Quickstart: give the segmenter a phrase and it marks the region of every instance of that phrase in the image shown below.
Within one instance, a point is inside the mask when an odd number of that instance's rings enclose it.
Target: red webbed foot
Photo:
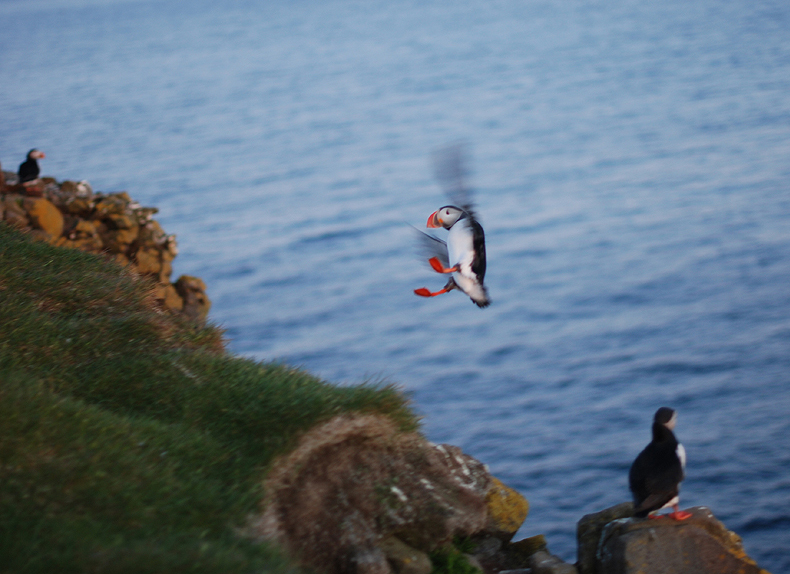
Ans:
[[[667,516],[672,519],[680,521],[685,520],[692,517],[691,513],[684,511],[676,511],[667,515]]]
[[[448,289],[442,289],[436,292],[432,292],[425,288],[419,288],[414,290],[414,294],[424,297],[432,297],[448,292]]]
[[[440,273],[450,273],[458,271],[458,265],[450,268],[445,268],[441,263],[437,257],[433,257],[429,259],[430,266],[437,272]]]

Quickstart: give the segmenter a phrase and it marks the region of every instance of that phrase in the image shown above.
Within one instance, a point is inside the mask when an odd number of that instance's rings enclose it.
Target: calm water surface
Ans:
[[[531,500],[531,513],[519,535],[546,534],[553,553],[575,560],[575,523],[582,515],[628,499],[627,467],[649,438],[651,414],[662,404],[679,409],[678,433],[690,456],[682,505],[705,505],[743,537],[748,552],[773,573],[790,571],[790,14],[786,1],[486,1],[243,1],[228,3],[196,1],[0,0],[0,162],[13,170],[34,145],[48,153],[42,170],[61,179],[88,179],[98,191],[128,190],[140,203],[160,207],[159,221],[181,242],[175,273],[201,276],[209,285],[213,320],[227,329],[232,351],[258,359],[287,361],[335,382],[394,381],[412,396],[431,440],[459,445]],[[439,288],[444,282],[416,257],[410,224],[419,225],[446,200],[432,178],[430,152],[459,138],[470,142],[476,199],[488,240],[490,309],[479,310],[458,292],[428,301],[412,295],[415,287]]]

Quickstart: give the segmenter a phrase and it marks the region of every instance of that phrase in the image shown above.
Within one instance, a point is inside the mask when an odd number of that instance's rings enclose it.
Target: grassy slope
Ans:
[[[418,425],[403,396],[392,388],[374,385],[336,387],[288,366],[254,362],[225,354],[217,328],[196,328],[152,309],[145,282],[133,280],[118,266],[87,254],[34,242],[0,223],[0,572],[284,572],[293,570],[276,551],[243,540],[233,532],[259,504],[262,496],[261,480],[272,458],[292,445],[300,432],[338,413],[353,411],[388,413],[406,430]]]

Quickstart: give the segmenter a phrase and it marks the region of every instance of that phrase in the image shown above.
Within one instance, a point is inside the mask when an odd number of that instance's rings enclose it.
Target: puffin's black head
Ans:
[[[29,160],[42,159],[45,157],[44,153],[39,151],[37,148],[32,148],[28,153],[26,157]]]
[[[676,411],[668,407],[660,407],[656,412],[654,418],[654,423],[667,427],[671,430],[675,425],[676,415]]]

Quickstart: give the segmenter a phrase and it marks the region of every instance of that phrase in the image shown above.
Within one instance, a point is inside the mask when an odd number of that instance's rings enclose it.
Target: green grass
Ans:
[[[293,447],[300,434],[318,423],[345,412],[381,413],[393,418],[403,430],[414,430],[418,424],[403,395],[387,385],[334,386],[286,365],[255,362],[224,353],[221,331],[213,326],[197,327],[153,308],[149,286],[116,265],[92,255],[38,243],[0,223],[0,573],[136,572],[264,572],[283,573],[296,571],[276,550],[241,538],[236,531],[261,504],[263,478],[273,458]]]
[[[452,543],[438,549],[431,553],[430,557],[432,564],[432,569],[431,574],[482,574],[481,570],[470,563],[465,555],[473,550],[474,544],[467,538],[462,538],[456,537]]]

